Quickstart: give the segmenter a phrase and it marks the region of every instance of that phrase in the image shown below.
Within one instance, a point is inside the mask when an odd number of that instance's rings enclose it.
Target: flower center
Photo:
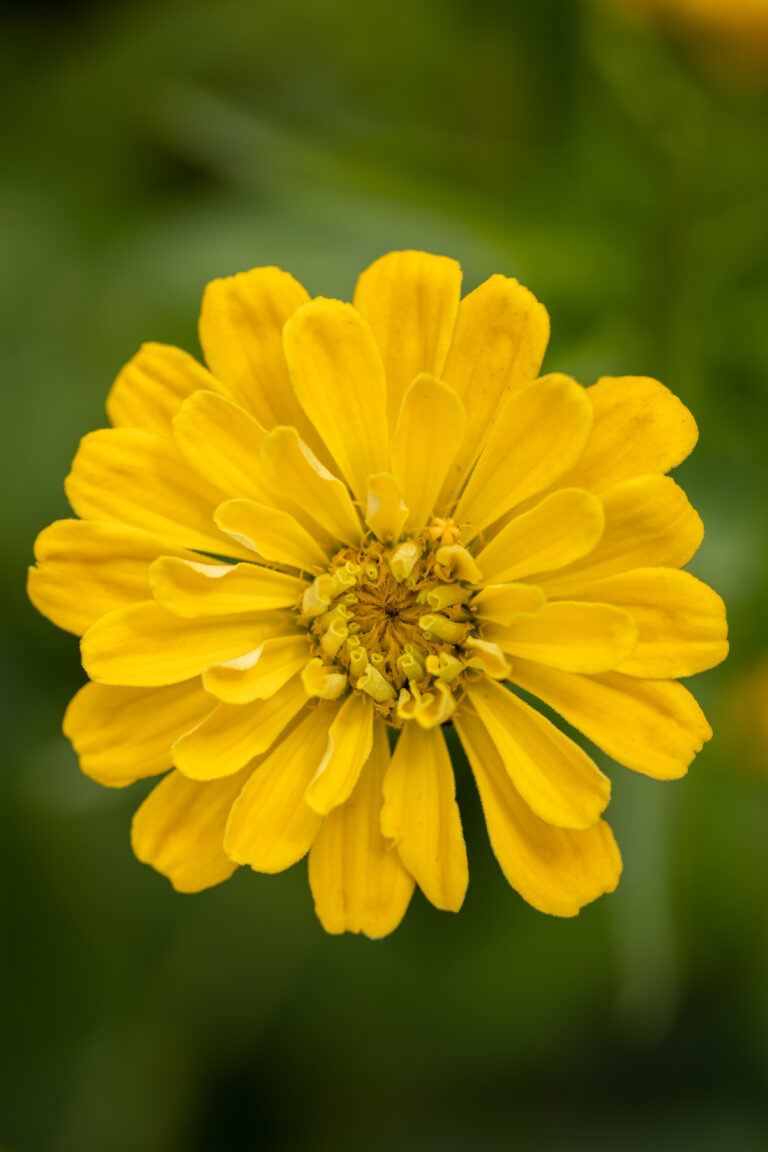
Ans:
[[[480,637],[471,602],[482,576],[471,554],[460,543],[460,531],[452,520],[435,519],[420,533],[389,547],[373,539],[336,553],[328,572],[318,576],[306,591],[301,606],[301,619],[311,635],[313,656],[303,675],[309,694],[334,699],[351,688],[369,696],[384,719],[396,728],[413,718],[426,728],[446,721],[454,711],[468,676],[479,673],[502,677],[510,670],[500,650]]]

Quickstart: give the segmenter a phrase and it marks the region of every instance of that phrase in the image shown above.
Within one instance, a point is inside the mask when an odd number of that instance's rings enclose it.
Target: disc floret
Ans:
[[[386,723],[398,728],[411,719],[428,729],[449,720],[462,697],[466,680],[484,674],[503,680],[510,668],[498,645],[484,640],[471,604],[483,577],[469,551],[461,543],[461,531],[452,519],[434,518],[424,530],[391,546],[369,537],[357,548],[347,547],[336,554],[328,571],[316,577],[303,596],[300,613],[311,639],[312,657],[302,676],[308,693],[321,698],[337,698],[350,690],[369,696]]]

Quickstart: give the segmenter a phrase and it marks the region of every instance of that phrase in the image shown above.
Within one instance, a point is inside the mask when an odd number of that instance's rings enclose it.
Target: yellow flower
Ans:
[[[768,60],[768,3],[764,0],[614,0],[622,7],[646,13],[652,17],[678,25],[698,35],[721,55],[730,53],[736,57],[763,67]]]
[[[91,681],[73,699],[63,724],[89,777],[115,787],[171,770],[140,806],[133,823],[133,850],[187,892],[224,881],[239,863],[272,874],[309,855],[309,877],[319,917],[327,931],[386,935],[400,923],[416,883],[437,908],[459,910],[468,884],[467,858],[444,727],[454,727],[473,769],[494,851],[510,884],[535,908],[564,917],[616,886],[622,863],[610,830],[602,818],[611,785],[587,754],[504,682],[537,696],[622,765],[661,779],[679,778],[712,732],[692,695],[674,680],[717,664],[727,653],[724,607],[718,595],[682,569],[702,541],[701,521],[667,471],[689,454],[698,434],[691,414],[662,384],[644,377],[604,378],[587,390],[560,373],[537,378],[550,331],[546,310],[515,280],[496,275],[460,300],[460,267],[451,259],[405,251],[384,256],[359,277],[353,305],[308,295],[289,274],[267,267],[210,283],[203,298],[200,334],[208,370],[177,348],[146,344],[118,376],[106,405],[113,427],[84,437],[65,486],[77,519],[56,522],[39,535],[28,591],[37,608],[61,627],[82,635],[82,661]]]

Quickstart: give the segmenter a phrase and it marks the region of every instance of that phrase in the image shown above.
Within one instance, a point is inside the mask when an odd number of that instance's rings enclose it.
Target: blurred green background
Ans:
[[[760,688],[753,672],[767,647],[766,562],[768,463],[768,75],[609,8],[566,0],[390,0],[383,6],[340,0],[157,0],[56,6],[30,0],[3,8],[0,330],[3,370],[3,770],[0,776],[1,1019],[0,1144],[4,1152],[244,1152],[248,1150],[666,1150],[765,1152],[768,1133],[768,674]],[[470,288],[495,271],[520,277],[550,309],[553,337],[545,366],[591,383],[601,374],[643,373],[661,378],[694,409],[702,439],[677,475],[703,514],[708,534],[693,567],[727,598],[733,639],[730,661],[693,684],[717,732],[685,781],[663,785],[614,766],[611,817],[626,863],[620,890],[567,922],[536,914],[509,889],[494,862],[466,765],[458,771],[472,882],[460,916],[435,912],[418,893],[400,930],[384,943],[325,936],[314,917],[304,864],[275,879],[239,871],[224,887],[186,898],[130,855],[129,818],[149,785],[111,792],[83,778],[59,726],[66,702],[83,680],[75,639],[46,623],[26,602],[22,585],[36,531],[67,512],[62,483],[81,434],[106,423],[102,404],[115,373],[145,339],[196,347],[198,301],[206,280],[263,263],[288,268],[315,294],[350,296],[357,273],[382,252],[406,246],[460,258]]]

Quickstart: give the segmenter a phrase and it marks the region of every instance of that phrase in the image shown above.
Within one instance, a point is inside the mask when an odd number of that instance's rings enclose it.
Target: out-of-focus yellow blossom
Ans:
[[[762,772],[768,767],[768,655],[762,654],[741,672],[730,685],[726,693],[724,720],[732,729],[732,734],[747,760]]]
[[[655,19],[677,26],[701,37],[703,42],[719,54],[725,53],[730,59],[739,58],[762,67],[768,66],[768,0],[617,0],[623,7],[648,14]]]

